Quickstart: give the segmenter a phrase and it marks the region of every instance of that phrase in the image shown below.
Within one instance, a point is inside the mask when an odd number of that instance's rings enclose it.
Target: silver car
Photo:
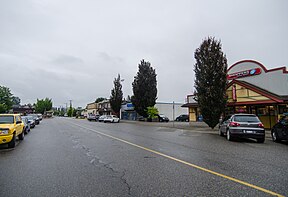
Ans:
[[[264,126],[257,116],[253,114],[236,114],[225,117],[220,123],[219,128],[219,135],[222,136],[226,135],[228,141],[229,140],[230,141],[237,137],[242,138],[249,138],[256,139],[258,143],[264,143],[265,139],[265,131]]]

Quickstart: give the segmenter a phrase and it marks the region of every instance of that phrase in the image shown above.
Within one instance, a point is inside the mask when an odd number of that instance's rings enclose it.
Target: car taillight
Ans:
[[[263,128],[264,128],[264,126],[261,122],[260,124],[259,122],[258,127]]]
[[[240,124],[236,122],[230,122],[229,126],[233,127],[237,127],[241,125]]]

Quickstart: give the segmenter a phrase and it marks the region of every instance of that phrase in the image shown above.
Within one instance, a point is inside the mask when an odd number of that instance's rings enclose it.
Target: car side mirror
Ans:
[[[16,121],[16,124],[21,124],[23,122],[21,121]]]

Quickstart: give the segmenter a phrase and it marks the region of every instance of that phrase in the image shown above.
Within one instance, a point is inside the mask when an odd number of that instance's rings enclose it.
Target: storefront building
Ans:
[[[283,114],[288,112],[288,72],[286,67],[282,67],[271,69],[270,70],[260,63],[253,60],[244,60],[234,64],[228,69],[227,74],[228,84],[226,93],[227,95],[227,107],[226,114],[239,113],[249,113],[256,114],[262,122],[266,128],[271,128],[279,119]],[[196,116],[195,121],[200,113],[197,107],[197,104],[188,102],[184,106],[189,107],[190,116]],[[189,102],[189,97],[194,97],[191,95],[186,98]]]

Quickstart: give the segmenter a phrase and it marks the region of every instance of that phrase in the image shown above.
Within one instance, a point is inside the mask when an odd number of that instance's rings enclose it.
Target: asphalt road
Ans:
[[[44,120],[25,137],[24,141],[18,142],[14,149],[8,149],[4,146],[0,145],[0,196],[7,196],[11,197],[18,196],[50,196],[65,196],[70,197],[85,196],[269,196],[278,195],[288,196],[288,143],[274,143],[268,138],[263,145],[250,140],[238,140],[231,143],[224,138],[210,132],[187,130],[163,127],[158,124],[154,126],[142,124],[120,123],[111,124],[64,118],[54,118]]]

